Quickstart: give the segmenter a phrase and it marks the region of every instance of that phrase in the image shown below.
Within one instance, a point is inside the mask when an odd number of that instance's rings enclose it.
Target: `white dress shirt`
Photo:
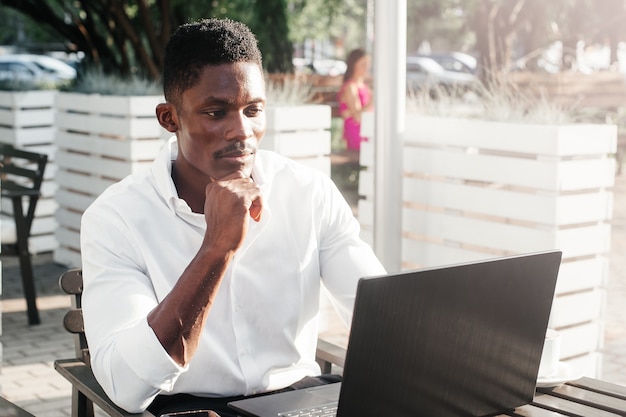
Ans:
[[[143,411],[158,394],[185,393],[215,397],[251,394],[284,387],[304,377],[321,373],[315,359],[318,326],[320,283],[330,292],[333,303],[346,322],[350,320],[357,282],[360,277],[383,274],[384,269],[369,246],[359,239],[359,225],[346,201],[327,175],[269,151],[258,151],[252,175],[261,188],[263,196],[263,213],[259,223],[251,221],[244,243],[229,266],[207,320],[197,351],[188,366],[180,367],[168,355],[147,323],[147,315],[170,291],[199,248],[206,230],[204,215],[193,213],[185,201],[179,198],[171,177],[171,166],[177,152],[177,141],[172,137],[148,171],[132,175],[107,189],[83,214],[81,229],[81,244],[84,282],[83,307],[86,333],[90,348],[93,371],[106,393],[121,407],[131,412]]]

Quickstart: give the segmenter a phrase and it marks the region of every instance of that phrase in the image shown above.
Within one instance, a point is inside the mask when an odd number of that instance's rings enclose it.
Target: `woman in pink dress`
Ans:
[[[360,133],[361,118],[362,112],[370,109],[372,105],[372,92],[365,80],[369,73],[370,65],[370,58],[364,49],[355,49],[349,55],[347,59],[347,69],[344,75],[343,83],[338,94],[339,108],[340,114],[344,121],[343,136],[346,141],[347,149],[359,151],[360,147],[361,141],[365,140]]]

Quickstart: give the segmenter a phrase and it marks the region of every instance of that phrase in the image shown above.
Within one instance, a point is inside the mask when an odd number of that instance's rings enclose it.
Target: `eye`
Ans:
[[[208,116],[214,118],[219,118],[224,116],[226,112],[224,110],[218,109],[214,109],[216,110],[206,110],[204,113]]]
[[[246,109],[245,114],[249,117],[257,117],[264,111],[263,106],[259,105],[255,105]]]

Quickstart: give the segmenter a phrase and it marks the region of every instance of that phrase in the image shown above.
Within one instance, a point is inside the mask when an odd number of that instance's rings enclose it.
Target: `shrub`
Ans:
[[[80,72],[76,80],[71,84],[62,88],[62,91],[74,92],[88,94],[117,95],[122,96],[141,95],[159,95],[163,94],[162,86],[160,82],[153,81],[146,78],[135,76],[125,77],[112,74],[106,74],[100,69],[91,68]]]

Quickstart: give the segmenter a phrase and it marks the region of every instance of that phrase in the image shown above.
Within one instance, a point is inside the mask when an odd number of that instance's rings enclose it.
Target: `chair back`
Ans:
[[[11,145],[4,144],[0,144],[0,183],[3,197],[10,198],[13,204],[13,217],[18,210],[19,204],[19,212],[23,213],[22,209],[22,200],[25,196],[28,200],[28,208],[22,219],[15,219],[17,224],[18,221],[23,221],[22,225],[16,225],[18,232],[25,233],[26,237],[30,236],[31,227],[44,176],[45,169],[48,161],[48,156],[45,154],[33,152],[15,148]]]
[[[59,280],[59,285],[64,292],[72,296],[72,303],[71,308],[64,317],[63,322],[63,326],[67,331],[75,336],[75,349],[77,358],[81,359],[88,365],[90,365],[90,358],[88,346],[84,331],[84,326],[82,310],[82,294],[83,288],[82,269],[70,269],[62,274]]]

